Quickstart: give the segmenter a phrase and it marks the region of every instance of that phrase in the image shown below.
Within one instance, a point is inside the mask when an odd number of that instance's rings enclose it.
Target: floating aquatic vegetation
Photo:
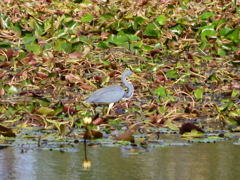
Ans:
[[[182,1],[176,2],[168,1],[164,3],[156,1],[141,1],[132,2],[115,0],[106,2],[96,1],[86,2],[68,1],[68,3],[60,1],[48,1],[44,2],[23,0],[20,5],[17,1],[1,1],[0,24],[0,127],[2,146],[27,144],[33,150],[38,143],[46,149],[50,149],[44,141],[57,143],[51,148],[61,150],[58,146],[66,140],[70,142],[69,149],[75,140],[80,141],[87,138],[90,142],[98,138],[98,144],[113,146],[125,146],[122,142],[129,141],[130,145],[136,143],[137,150],[146,146],[150,147],[152,138],[158,141],[162,134],[182,134],[183,138],[194,138],[190,142],[216,142],[230,138],[239,138],[240,113],[239,108],[240,87],[239,66],[239,2],[230,2],[226,4],[216,3],[214,7],[211,3],[186,2]],[[119,84],[121,75],[125,70],[131,70],[143,79],[131,79],[135,90],[131,99],[125,102],[119,102],[113,106],[109,116],[101,115],[102,107],[92,107],[82,102],[94,90],[114,84]],[[153,146],[186,145],[182,142],[161,142]],[[85,118],[91,118],[92,122],[84,123]],[[7,137],[17,136],[14,140]]]

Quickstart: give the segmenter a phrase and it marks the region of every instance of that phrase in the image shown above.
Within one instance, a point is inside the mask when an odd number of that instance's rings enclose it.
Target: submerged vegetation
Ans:
[[[75,0],[58,1],[50,0],[35,1],[23,0],[2,0],[0,14],[0,132],[2,145],[11,145],[8,140],[14,140],[16,135],[19,138],[32,138],[36,140],[36,144],[41,145],[41,139],[53,139],[60,138],[67,139],[74,143],[73,139],[103,139],[92,141],[94,143],[110,144],[116,141],[122,145],[128,141],[133,143],[137,146],[150,146],[149,143],[164,145],[179,145],[179,143],[159,140],[158,137],[167,133],[179,133],[185,138],[202,137],[202,139],[191,139],[190,142],[214,142],[234,137],[239,138],[240,124],[240,72],[239,68],[240,64],[240,4],[235,0],[198,0],[194,1],[186,0],[145,0],[141,1],[119,0],[94,1],[86,0],[81,1]],[[112,109],[109,116],[103,116],[99,107],[94,111],[92,106],[83,102],[92,92],[102,87],[120,83],[120,75],[127,70],[131,70],[143,79],[131,79],[135,90],[133,97],[126,102],[118,102]],[[186,146],[186,140],[180,143]]]

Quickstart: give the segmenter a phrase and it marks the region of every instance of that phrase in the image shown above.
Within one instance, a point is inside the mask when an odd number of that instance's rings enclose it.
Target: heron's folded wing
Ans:
[[[91,95],[91,96],[87,98],[84,102],[104,103],[113,103],[121,100],[123,97],[125,93],[124,89],[120,86],[118,85],[114,85],[112,86],[106,87],[98,90]]]

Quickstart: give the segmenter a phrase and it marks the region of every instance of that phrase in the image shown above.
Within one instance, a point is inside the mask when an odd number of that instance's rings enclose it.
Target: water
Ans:
[[[30,150],[26,152],[22,152],[18,147],[11,147],[0,149],[0,179],[7,180],[26,180],[52,180],[73,180],[77,179],[86,180],[90,179],[99,180],[147,180],[151,179],[164,180],[213,180],[227,180],[238,179],[240,176],[240,147],[233,144],[233,140],[214,143],[195,143],[190,146],[173,146],[156,148],[149,152],[138,154],[131,154],[123,148],[103,147],[87,147],[87,156],[91,163],[90,169],[83,169],[82,164],[85,158],[83,143],[78,145],[79,152],[64,152],[44,150],[40,151],[36,151]]]

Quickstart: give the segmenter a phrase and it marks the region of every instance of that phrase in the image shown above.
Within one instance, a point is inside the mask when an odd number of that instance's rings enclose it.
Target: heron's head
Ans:
[[[127,71],[123,73],[127,76],[132,76],[133,72],[131,71]]]
[[[128,76],[132,76],[136,78],[142,79],[142,78],[138,76],[134,73],[133,72],[128,70],[129,71],[124,72],[123,77],[126,76],[124,77]]]

